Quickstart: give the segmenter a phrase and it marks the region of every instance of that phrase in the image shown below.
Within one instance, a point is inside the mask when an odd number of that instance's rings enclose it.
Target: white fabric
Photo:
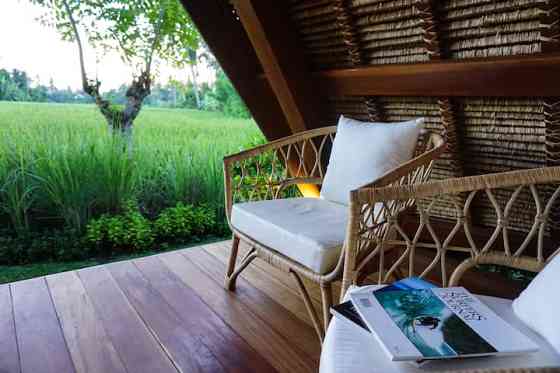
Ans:
[[[323,274],[328,272],[334,268],[338,260],[344,240],[347,226],[348,208],[349,207],[318,198],[293,198],[235,204],[232,209],[231,223],[237,229],[258,242],[273,249],[318,273]]]
[[[493,368],[519,368],[552,367],[560,366],[560,356],[549,343],[522,323],[513,312],[511,300],[484,296],[479,296],[480,300],[486,304],[506,321],[533,340],[541,348],[536,353],[511,356],[473,358],[462,360],[434,361],[418,367],[406,362],[392,362],[374,337],[343,320],[333,317],[328,329],[322,348],[320,367],[320,373],[406,373],[451,370]],[[362,290],[365,288],[356,288],[352,290]]]
[[[543,269],[513,303],[513,309],[518,318],[535,331],[545,338],[556,350],[560,355],[560,323],[558,319],[558,314],[560,310],[560,298],[557,294],[558,288],[560,281],[560,256],[557,256]]]
[[[327,200],[344,204],[348,204],[350,191],[375,180],[394,168],[411,159],[417,144],[419,134],[423,126],[424,118],[406,122],[394,123],[361,122],[340,116],[338,126],[321,192],[321,197]]]

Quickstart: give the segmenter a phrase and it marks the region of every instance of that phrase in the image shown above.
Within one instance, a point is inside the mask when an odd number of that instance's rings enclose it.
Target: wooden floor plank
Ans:
[[[202,372],[312,372],[317,370],[320,348],[305,308],[294,286],[281,272],[267,273],[267,264],[263,262],[248,268],[239,279],[236,293],[223,290],[223,278],[230,242],[223,242],[151,257],[101,266],[0,286],[0,373],[71,372],[169,373]]]
[[[148,326],[181,372],[219,372],[224,372],[228,371],[219,361],[195,330],[190,330],[190,324],[185,323],[180,313],[173,309],[166,301],[159,292],[155,290],[147,280],[131,262],[120,262],[107,265],[109,271],[132,305]],[[184,313],[190,310],[183,310]]]
[[[164,264],[199,295],[203,301],[211,307],[221,318],[259,353],[263,356],[280,372],[316,372],[318,368],[318,360],[312,365],[312,360],[294,345],[289,343],[284,337],[256,315],[232,293],[226,290],[219,284],[213,280],[197,266],[180,253],[176,252],[166,255],[157,256]],[[291,325],[285,325],[286,328],[291,328]]]
[[[9,285],[2,285],[0,288],[0,373],[19,373],[20,371],[19,355],[17,346],[17,342],[13,312],[11,294]]]
[[[320,352],[320,344],[312,327],[298,318],[291,312],[282,305],[279,304],[267,295],[250,284],[241,276],[238,280],[238,286],[234,295],[264,321],[303,351],[313,359],[318,359]],[[220,286],[223,286],[223,279],[225,271],[225,265],[204,250],[196,248],[181,250],[180,253],[186,256]]]
[[[123,362],[128,372],[141,373],[173,373],[177,372],[170,359],[130,304],[125,296],[107,270],[103,267],[98,266],[80,270],[78,274],[91,301],[104,325],[105,329]]]
[[[283,305],[287,308],[299,318],[305,322],[311,325],[311,321],[304,304],[299,296],[295,283],[292,287],[288,287],[283,283],[269,277],[266,272],[257,266],[250,265],[241,273],[241,277],[246,279],[250,284],[259,289],[269,296],[277,302]],[[227,263],[227,254],[222,247],[216,246],[212,248],[204,248],[207,252],[215,257],[223,263]],[[320,310],[320,304],[314,300],[314,304],[317,310]]]
[[[193,290],[187,286],[160,261],[157,256],[134,260],[135,264],[149,282],[176,311],[182,313],[184,322],[192,333],[199,335],[202,340],[225,367],[244,372],[271,372],[275,371],[273,367],[225,323],[207,304],[203,302]]]
[[[21,360],[21,367],[22,373],[59,373],[74,372],[73,364],[64,339],[58,318],[56,313],[44,277],[15,283],[11,285],[17,339]]]
[[[125,367],[106,332],[102,322],[98,317],[94,308],[80,280],[75,272],[66,272],[46,277],[47,281],[70,353],[77,373],[93,373],[97,372],[116,373],[126,373]]]

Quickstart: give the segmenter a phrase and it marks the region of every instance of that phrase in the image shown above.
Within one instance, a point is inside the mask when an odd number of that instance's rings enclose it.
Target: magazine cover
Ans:
[[[519,353],[536,351],[537,347],[532,341],[504,321],[464,288],[432,288],[434,289],[413,290],[379,291],[363,294],[351,295],[352,301],[365,322],[385,348],[392,360],[409,360],[438,359]]]

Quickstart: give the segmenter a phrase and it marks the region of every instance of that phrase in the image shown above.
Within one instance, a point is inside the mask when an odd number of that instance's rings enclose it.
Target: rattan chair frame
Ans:
[[[326,171],[326,156],[328,144],[334,142],[337,126],[330,126],[303,132],[262,145],[224,158],[225,199],[227,218],[233,234],[232,246],[225,278],[225,288],[234,291],[237,277],[255,258],[259,257],[273,266],[291,274],[294,279],[319,339],[322,340],[330,319],[330,308],[333,303],[332,283],[341,278],[344,265],[345,254],[343,249],[334,269],[325,274],[319,274],[283,255],[274,249],[263,244],[252,238],[249,232],[242,232],[231,224],[231,214],[236,192],[245,189],[247,200],[270,199],[281,198],[281,191],[290,186],[305,184],[321,185]],[[445,151],[445,142],[441,136],[427,131],[419,143],[413,159],[390,171],[378,179],[366,185],[368,187],[379,186],[395,183],[407,184],[425,181],[429,178],[434,161]],[[322,323],[301,277],[311,280],[320,287],[322,304]],[[238,263],[237,259],[240,241],[247,243],[251,249]],[[257,160],[267,154],[273,158],[271,170],[267,170]],[[256,174],[253,178],[256,182],[248,181],[248,163],[252,165]],[[284,170],[279,177],[275,169],[274,160],[278,160]],[[237,167],[241,174],[236,179],[233,170]],[[270,176],[276,172],[276,177]]]
[[[350,285],[358,285],[362,277],[360,272],[372,261],[377,267],[377,283],[386,283],[390,278],[406,268],[404,275],[424,277],[440,264],[441,282],[444,286],[457,286],[466,273],[481,264],[497,265],[534,272],[540,272],[551,259],[560,253],[560,248],[544,249],[544,243],[550,216],[560,197],[560,167],[543,168],[449,179],[441,181],[409,185],[390,185],[362,188],[351,192],[350,215],[347,237],[341,295],[342,297]],[[490,200],[495,210],[496,221],[495,228],[484,243],[477,245],[472,234],[470,209],[477,194],[482,194]],[[511,227],[508,221],[514,217],[513,207],[523,189],[529,191],[533,198],[534,223],[522,242],[515,248],[509,239]],[[452,230],[443,234],[432,226],[430,208],[436,200],[448,199],[455,205],[456,221]],[[412,206],[416,206],[417,232],[405,232],[401,226],[400,215]],[[434,260],[420,272],[415,266],[416,248],[427,248],[434,251]],[[451,251],[458,251],[470,254],[448,274],[445,254]],[[476,372],[543,372],[560,371],[559,368],[533,369],[477,370]],[[452,246],[453,238],[462,229],[470,246]],[[496,197],[498,190],[510,190],[510,197],[500,205]],[[382,219],[372,217],[373,205],[383,203]],[[392,262],[386,261],[388,253],[398,249],[397,256],[392,256]],[[424,232],[428,232],[431,238],[429,242],[419,240]],[[530,256],[528,247],[536,242],[536,250]],[[496,244],[500,234],[503,240]],[[412,214],[407,214],[408,220]]]

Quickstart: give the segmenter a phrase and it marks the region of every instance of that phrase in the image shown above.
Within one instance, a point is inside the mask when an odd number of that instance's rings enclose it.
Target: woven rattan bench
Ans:
[[[233,233],[233,243],[224,286],[232,291],[235,287],[236,278],[255,258],[259,257],[274,266],[291,274],[294,278],[319,338],[322,339],[330,318],[329,310],[332,303],[332,282],[341,278],[344,260],[343,246],[341,242],[337,252],[330,254],[328,265],[324,265],[321,271],[312,269],[304,260],[293,259],[298,255],[303,257],[308,254],[299,250],[291,255],[279,252],[278,247],[270,247],[252,237],[252,225],[266,224],[267,216],[262,217],[242,228],[232,222],[232,210],[240,202],[270,200],[287,200],[301,192],[314,192],[318,197],[318,187],[322,182],[325,174],[329,152],[336,134],[337,127],[333,126],[308,131],[272,142],[225,158],[224,163],[227,216]],[[393,183],[404,185],[423,182],[429,178],[434,160],[446,149],[442,137],[433,133],[426,132],[421,136],[413,159],[386,174],[367,186],[381,186]],[[346,205],[313,206],[322,202],[318,198],[303,201],[310,209],[327,210],[327,214],[344,213],[338,228],[342,230],[342,235],[344,239],[349,211]],[[302,276],[320,285],[322,297],[323,315],[322,324],[302,280]],[[237,264],[238,248],[241,239],[252,248]],[[273,214],[284,214],[286,209],[302,207],[296,204],[292,205],[279,201]],[[251,204],[256,210],[258,205]],[[278,234],[283,234],[280,228]]]

